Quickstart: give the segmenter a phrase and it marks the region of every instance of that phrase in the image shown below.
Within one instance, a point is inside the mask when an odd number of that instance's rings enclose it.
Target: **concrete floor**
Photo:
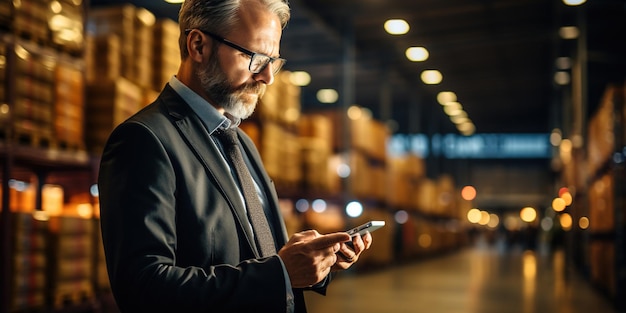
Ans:
[[[594,288],[568,265],[563,251],[542,254],[531,251],[514,251],[502,252],[484,247],[473,247],[446,255],[416,262],[365,272],[348,271],[338,275],[329,287],[327,296],[306,292],[308,313],[344,313],[348,312],[369,313],[417,313],[421,312],[438,313],[544,313],[618,313],[607,297]]]

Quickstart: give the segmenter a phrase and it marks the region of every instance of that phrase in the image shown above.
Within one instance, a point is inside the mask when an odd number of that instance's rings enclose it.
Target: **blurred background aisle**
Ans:
[[[327,296],[307,292],[309,313],[341,313],[348,312],[371,313],[385,312],[402,313],[450,313],[541,313],[545,312],[560,313],[617,312],[607,299],[596,291],[575,271],[567,265],[564,251],[560,250],[550,253],[541,253],[536,251],[516,249],[507,251],[481,245],[468,248],[442,256],[392,267],[377,269],[359,275],[341,274],[333,281]]]

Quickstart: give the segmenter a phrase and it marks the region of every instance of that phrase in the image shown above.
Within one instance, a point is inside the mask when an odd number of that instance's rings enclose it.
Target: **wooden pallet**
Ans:
[[[52,141],[51,146],[53,148],[64,151],[77,152],[87,151],[86,150],[85,144],[81,142],[74,142],[67,140],[61,140],[57,139]]]
[[[52,303],[54,309],[61,309],[65,307],[69,307],[76,306],[84,304],[91,302],[95,299],[95,296],[92,288],[87,288],[77,287],[76,290],[63,292],[59,292],[52,295]]]
[[[52,143],[52,139],[46,135],[34,132],[29,132],[17,131],[14,135],[15,142],[20,145],[22,145],[39,148],[50,148]]]

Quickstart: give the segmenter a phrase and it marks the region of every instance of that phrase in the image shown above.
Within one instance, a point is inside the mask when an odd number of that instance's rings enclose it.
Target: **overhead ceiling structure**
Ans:
[[[554,76],[558,70],[556,60],[560,57],[569,57],[574,68],[582,50],[587,56],[585,84],[589,94],[587,111],[591,111],[605,85],[613,79],[624,79],[626,34],[626,17],[624,1],[593,0],[579,7],[568,7],[560,0],[423,0],[415,1],[393,0],[292,0],[295,18],[285,32],[282,51],[289,60],[291,68],[305,70],[312,75],[312,84],[304,89],[304,105],[315,105],[314,92],[320,88],[337,88],[355,95],[344,98],[371,109],[381,119],[391,118],[399,124],[398,132],[455,132],[454,125],[447,118],[435,98],[440,91],[453,91],[480,133],[547,133],[562,124],[561,116],[569,98],[562,95],[571,92],[572,79],[562,86],[555,83]],[[406,35],[390,35],[383,30],[386,19],[405,19],[411,27]],[[429,58],[423,62],[410,62],[405,55],[406,48],[420,45],[428,50]],[[425,85],[420,78],[421,71],[435,68],[443,74],[443,81],[437,85]],[[562,39],[559,31],[562,26],[576,26],[580,34],[576,39]],[[345,60],[354,62],[354,73],[345,72]],[[565,74],[576,75],[571,68],[564,68]],[[318,34],[319,25],[323,25],[328,30]],[[354,80],[346,79],[345,75],[353,75]],[[354,45],[354,53],[349,50],[350,44]]]
[[[333,109],[357,105],[370,109],[374,117],[385,121],[392,120],[397,133],[454,133],[458,132],[437,101],[437,94],[442,91],[453,91],[478,133],[547,133],[569,122],[563,120],[563,113],[570,106],[573,90],[584,97],[584,114],[591,114],[608,82],[623,81],[626,70],[626,8],[624,0],[593,0],[576,7],[567,6],[560,0],[332,0],[291,0],[292,18],[284,32],[280,55],[288,60],[285,69],[293,71],[307,71],[311,77],[310,84],[302,88],[302,110]],[[149,9],[158,16],[176,19],[179,6],[153,0],[132,0],[135,5]],[[389,35],[382,26],[387,19],[404,19],[411,27],[405,35]],[[424,62],[410,62],[404,52],[411,46],[423,46],[430,54]],[[317,90],[333,88],[340,94],[336,104],[321,104],[316,97]],[[444,78],[438,85],[425,85],[419,77],[423,70],[438,69]],[[563,39],[560,34],[561,26],[576,26],[580,35],[573,39]],[[119,0],[91,0],[91,6],[97,6],[127,2]],[[555,83],[555,74],[562,70],[569,79],[562,85]],[[560,69],[556,61],[560,57],[569,57],[570,67]]]

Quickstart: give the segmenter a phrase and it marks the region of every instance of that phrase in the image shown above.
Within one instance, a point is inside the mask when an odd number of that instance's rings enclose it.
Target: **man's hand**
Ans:
[[[341,247],[337,253],[338,256],[337,261],[332,268],[333,271],[343,270],[347,269],[358,260],[361,253],[366,250],[369,249],[372,243],[372,235],[368,232],[362,237],[358,234],[352,238],[352,242],[347,242],[341,243]],[[350,245],[347,243],[351,243]]]
[[[314,230],[308,230],[293,235],[287,243],[278,253],[282,260],[285,266],[293,288],[302,288],[311,286],[323,280],[330,272],[337,260],[337,254],[344,242],[350,241],[350,237],[347,233],[343,232],[322,235]]]

